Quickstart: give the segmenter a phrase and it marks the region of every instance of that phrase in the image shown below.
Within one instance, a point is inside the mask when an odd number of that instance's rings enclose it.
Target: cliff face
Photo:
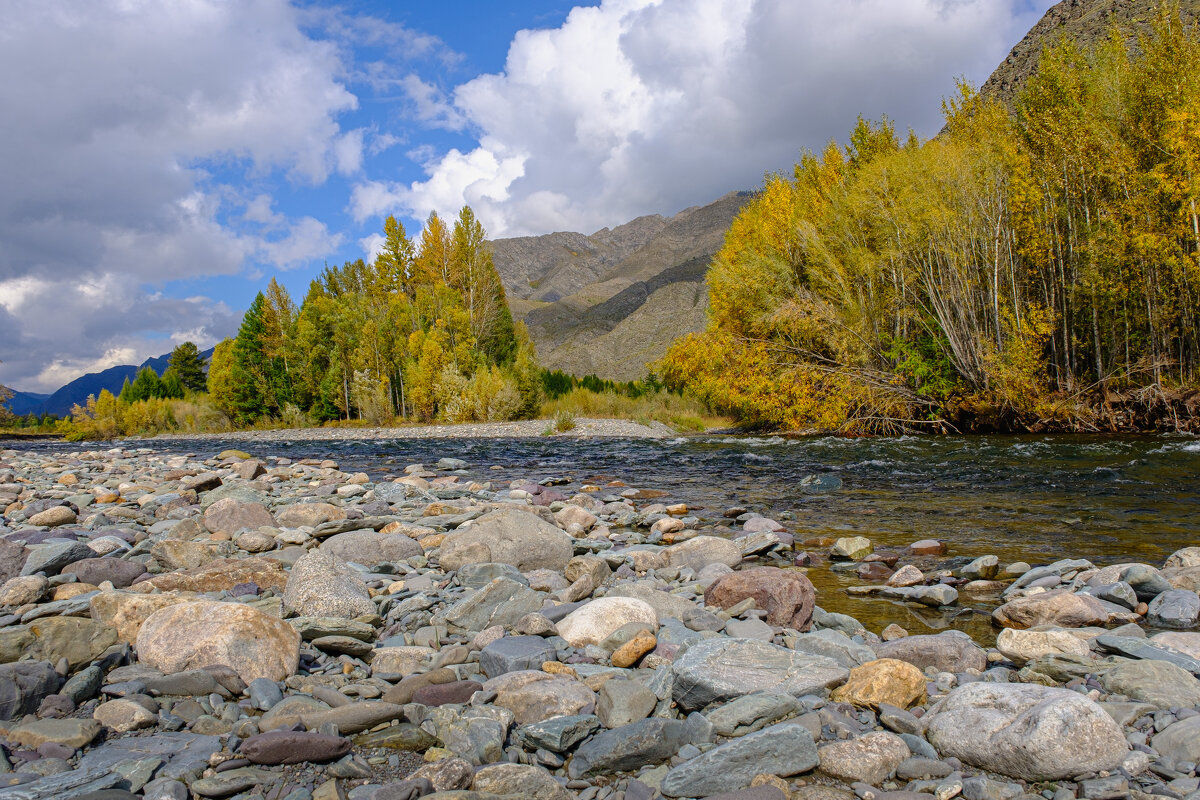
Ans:
[[[1161,0],[1062,0],[1047,11],[1041,19],[1012,50],[1005,60],[996,69],[981,88],[982,93],[996,97],[1010,105],[1026,80],[1036,69],[1042,48],[1058,42],[1063,37],[1078,42],[1085,47],[1095,45],[1108,36],[1114,23],[1131,38],[1147,30],[1158,12]],[[1179,4],[1183,15],[1192,20],[1200,19],[1200,0],[1181,0]]]
[[[706,321],[707,295],[703,281],[710,260],[722,244],[725,231],[751,193],[733,192],[706,206],[689,208],[672,217],[645,216],[613,229],[603,229],[593,234],[563,233],[495,240],[492,244],[495,264],[505,287],[515,317],[525,320],[544,366],[581,375],[589,373],[616,380],[632,380],[646,375],[646,363],[662,356],[675,337],[703,329]]]

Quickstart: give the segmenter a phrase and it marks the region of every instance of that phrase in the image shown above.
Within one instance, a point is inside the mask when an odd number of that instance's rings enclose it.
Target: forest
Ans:
[[[857,122],[847,144],[804,155],[791,175],[770,175],[760,195],[738,216],[708,274],[710,319],[707,331],[678,340],[657,368],[669,386],[686,389],[720,412],[765,428],[865,433],[910,430],[1084,430],[1187,425],[1179,413],[1197,414],[1196,389],[1200,359],[1200,39],[1194,26],[1181,24],[1178,7],[1162,6],[1150,33],[1132,42],[1117,30],[1091,51],[1065,40],[1048,50],[1011,110],[961,84],[958,95],[944,103],[945,129],[931,141],[899,137],[891,120]]]

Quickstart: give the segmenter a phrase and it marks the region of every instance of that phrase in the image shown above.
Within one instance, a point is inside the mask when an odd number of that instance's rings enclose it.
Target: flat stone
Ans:
[[[98,736],[102,729],[101,723],[93,719],[70,719],[53,719],[33,720],[22,723],[10,729],[6,737],[10,742],[32,748],[51,742],[74,749],[78,749],[88,744]]]
[[[1133,637],[1102,634],[1093,641],[1104,650],[1133,658],[1168,662],[1180,667],[1195,675],[1200,675],[1200,659],[1173,648],[1169,639],[1161,639],[1157,636],[1150,640]]]
[[[492,678],[502,674],[521,670],[538,670],[544,662],[557,660],[557,649],[545,639],[538,636],[516,636],[502,638],[486,646],[480,653],[479,666],[487,677]]]
[[[449,609],[434,617],[434,624],[445,624],[458,631],[477,632],[496,625],[511,627],[524,616],[541,610],[546,595],[509,578],[500,577],[493,580],[482,588],[453,604]]]
[[[693,739],[693,729],[686,721],[658,718],[650,718],[611,730],[603,731],[579,746],[567,767],[570,779],[579,779],[589,775],[628,771],[668,760]]]
[[[674,700],[684,709],[700,709],[713,702],[729,700],[752,692],[769,690],[785,692],[797,696],[815,692],[843,682],[850,672],[831,659],[799,653],[758,640],[717,638],[706,640],[694,645],[672,665],[675,678],[673,690]]]
[[[922,669],[930,667],[947,672],[962,672],[972,669],[983,670],[987,668],[987,653],[964,634],[957,632],[947,632],[942,634],[909,636],[873,646],[878,658],[892,658],[908,662]]]
[[[1164,661],[1141,660],[1119,665],[1107,671],[1101,678],[1101,682],[1107,691],[1124,695],[1132,699],[1154,704],[1160,708],[1187,707],[1200,705],[1200,681],[1185,669]]]
[[[731,738],[746,735],[800,712],[802,707],[798,700],[788,693],[765,691],[748,694],[708,711],[705,716],[717,734]]]
[[[249,737],[238,747],[238,754],[255,764],[267,765],[290,764],[309,762],[326,762],[338,759],[350,752],[351,743],[349,739],[301,731],[271,731]]]
[[[662,781],[661,789],[664,795],[698,797],[733,791],[747,786],[756,775],[764,773],[786,777],[813,769],[819,762],[817,749],[810,733],[803,725],[784,722],[747,735],[712,749],[671,769]]]
[[[589,736],[600,727],[600,720],[594,715],[571,715],[554,717],[543,721],[523,726],[518,731],[518,737],[528,749],[542,748],[557,753],[564,753]]]
[[[1090,649],[1086,642],[1066,631],[1053,630],[1037,631],[1006,628],[997,636],[996,647],[1007,658],[1020,666],[1029,661],[1049,655],[1071,655],[1083,658],[1090,654]]]

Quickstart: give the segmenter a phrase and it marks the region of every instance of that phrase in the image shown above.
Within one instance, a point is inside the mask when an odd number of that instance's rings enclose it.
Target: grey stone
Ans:
[[[801,711],[803,706],[796,698],[789,694],[780,692],[758,692],[742,696],[705,714],[717,734],[727,737],[738,737],[754,732]]]
[[[1084,696],[1069,690],[1030,684],[970,683],[954,689],[926,716],[926,736],[939,752],[989,771],[1033,781],[1054,780],[1107,769],[1114,769],[1125,757],[1129,749],[1120,726],[1095,703]]]
[[[680,707],[686,710],[702,708],[714,702],[727,700],[758,691],[780,691],[797,696],[817,692],[845,681],[850,672],[832,659],[800,653],[757,640],[716,638],[702,641],[690,647],[686,653],[675,661],[672,667],[675,677],[672,695]]]
[[[463,564],[456,572],[456,578],[459,584],[465,587],[476,589],[482,588],[496,578],[504,577],[515,581],[529,587],[529,582],[516,567],[506,563],[488,562]]]
[[[448,609],[434,617],[434,624],[444,624],[461,631],[476,632],[495,625],[510,627],[527,614],[541,611],[545,594],[528,588],[523,584],[508,578],[501,577],[493,580],[485,586],[457,602]]]
[[[480,653],[480,667],[489,679],[505,673],[528,669],[539,670],[544,662],[557,660],[557,649],[545,639],[538,636],[517,636],[502,638],[486,646]]]
[[[873,650],[865,645],[855,642],[848,636],[836,630],[824,629],[795,636],[792,646],[796,651],[831,658],[848,670],[879,658]]]
[[[657,698],[651,690],[639,682],[614,678],[605,682],[599,690],[596,705],[596,715],[607,728],[617,728],[645,718],[651,714],[657,704]]]
[[[1122,574],[1121,579],[1132,587],[1139,599],[1147,602],[1172,588],[1168,580],[1155,568],[1146,564],[1131,564]]]
[[[561,572],[574,554],[572,540],[566,533],[532,513],[515,508],[493,511],[476,519],[467,527],[458,529],[448,534],[441,545],[439,559],[442,569],[455,570],[464,564],[483,562],[501,562],[510,564],[523,571],[540,568],[546,568]]]
[[[1098,598],[1131,609],[1135,609],[1139,601],[1136,592],[1128,583],[1121,581],[1111,584],[1106,584],[1085,589]]]
[[[73,563],[97,555],[85,543],[78,541],[52,541],[32,547],[20,574],[29,575],[42,572],[49,576],[57,575],[64,568]]]
[[[1195,628],[1200,620],[1200,595],[1192,591],[1180,589],[1168,589],[1155,597],[1149,604],[1146,621],[1151,625],[1164,628],[1181,629]]]
[[[1200,763],[1200,716],[1194,716],[1171,724],[1153,737],[1150,743],[1165,761],[1172,765],[1191,763]]]
[[[78,766],[81,770],[94,768],[108,770],[125,761],[157,756],[166,762],[156,774],[158,778],[189,781],[199,776],[208,766],[208,761],[212,754],[221,751],[220,737],[181,732],[159,732],[152,735],[110,740],[88,751],[81,759]]]
[[[75,574],[81,582],[97,585],[108,580],[117,588],[126,588],[141,575],[146,573],[146,568],[143,562],[112,557],[84,558],[69,565],[62,570],[62,574]]]
[[[938,607],[952,605],[958,601],[958,592],[954,587],[944,584],[935,584],[928,586],[894,587],[885,587],[880,590],[880,595],[884,597],[904,600],[933,607]]]
[[[28,661],[0,665],[0,719],[9,720],[36,712],[42,700],[47,696],[56,692],[63,681],[48,661]]]
[[[1200,674],[1200,660],[1173,649],[1156,644],[1154,641],[1140,638],[1121,636],[1108,633],[1098,636],[1094,641],[1104,650],[1133,658],[1140,659],[1163,661],[1174,664],[1194,674]]]
[[[1101,678],[1104,688],[1110,692],[1124,695],[1134,700],[1150,703],[1162,708],[1200,705],[1200,682],[1189,672],[1181,667],[1162,661],[1143,660],[1121,664],[1107,671]]]
[[[74,675],[61,687],[60,693],[68,697],[77,705],[98,695],[103,679],[103,670],[98,666],[92,665]]]
[[[253,707],[266,712],[283,700],[283,695],[277,683],[267,678],[259,678],[253,680],[249,683],[247,690]]]
[[[892,658],[908,662],[922,669],[933,667],[939,671],[959,673],[971,669],[983,670],[987,668],[986,652],[965,635],[955,630],[939,634],[910,636],[872,646],[878,658]]]
[[[303,616],[352,618],[365,614],[375,613],[376,608],[365,585],[359,575],[340,558],[318,550],[312,550],[300,558],[293,566],[289,575],[283,599],[285,607]]]
[[[680,748],[692,741],[692,727],[684,721],[659,718],[651,718],[602,732],[580,746],[568,766],[568,775],[574,780],[588,775],[632,770],[648,764],[663,762],[675,755]]]
[[[518,730],[518,736],[524,745],[530,749],[543,748],[555,753],[565,753],[600,727],[600,720],[594,715],[575,715],[555,717],[525,726]]]
[[[321,551],[326,552],[348,562],[354,562],[368,567],[383,563],[398,563],[414,557],[423,555],[423,550],[417,542],[402,533],[386,534],[370,530],[358,530],[335,535],[324,540],[319,547]]]
[[[719,746],[670,770],[662,782],[661,789],[664,795],[698,797],[733,791],[748,785],[755,775],[763,773],[786,777],[813,769],[819,762],[816,746],[810,733],[804,726],[792,722],[769,727]]]

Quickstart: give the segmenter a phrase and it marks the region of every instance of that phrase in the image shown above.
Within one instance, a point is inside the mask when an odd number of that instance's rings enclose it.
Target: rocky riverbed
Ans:
[[[245,452],[179,454],[129,448],[0,455],[0,800],[175,800],[234,797],[244,800],[407,800],[418,797],[649,800],[657,796],[751,800],[965,800],[1200,798],[1200,548],[1181,549],[1161,564],[1096,564],[1079,557],[1042,565],[1007,563],[988,553],[953,553],[933,539],[884,550],[863,537],[815,538],[746,507],[703,518],[654,487],[497,479],[488,466],[447,458],[382,476],[340,471],[335,461],[255,455],[252,436]],[[836,568],[859,579],[848,591],[884,605],[989,612],[998,635],[979,642],[958,631],[912,636],[895,624],[870,630],[853,617],[823,610],[838,598],[817,595],[807,575]]]

